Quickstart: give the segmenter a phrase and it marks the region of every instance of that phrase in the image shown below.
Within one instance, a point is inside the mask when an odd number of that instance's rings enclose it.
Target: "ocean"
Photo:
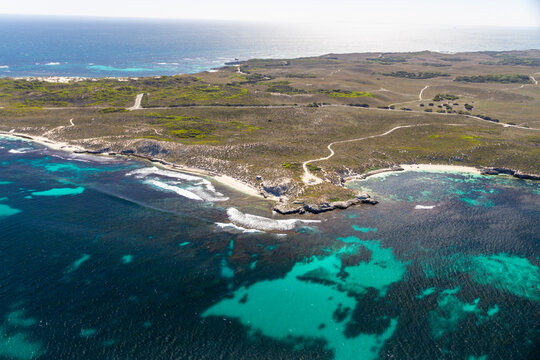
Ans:
[[[330,27],[323,24],[317,27],[207,21],[153,20],[105,18],[79,18],[0,15],[0,77],[50,76],[101,77],[130,77],[172,75],[183,73],[195,73],[222,66],[227,62],[255,58],[287,58],[322,55],[329,53],[420,51],[427,50],[446,52],[521,50],[540,48],[540,28],[433,27],[383,24],[379,25],[363,25],[359,23],[353,27]]]
[[[354,207],[347,210],[300,217],[303,222],[272,214],[268,202],[251,198],[200,176],[175,172],[126,158],[70,154],[20,139],[1,137],[0,146],[0,359],[15,359],[359,359],[535,359],[540,342],[540,222],[540,184],[503,176],[492,177],[460,173],[414,172],[387,173],[350,184],[374,195],[381,203]],[[231,223],[240,217],[250,226]],[[256,231],[262,226],[278,230]]]
[[[202,176],[171,171],[128,158],[70,154],[21,139],[0,136],[0,359],[236,359],[448,359],[455,360],[537,359],[540,352],[540,183],[503,176],[492,177],[452,172],[415,172],[387,173],[349,184],[375,196],[381,203],[323,214],[285,217],[272,213],[270,203],[234,191]],[[312,29],[218,22],[59,18],[0,16],[0,76],[154,76],[205,71],[234,60],[261,57],[283,58],[348,52],[433,50],[446,52],[540,48],[539,29],[425,28],[357,27],[353,37],[339,29]]]

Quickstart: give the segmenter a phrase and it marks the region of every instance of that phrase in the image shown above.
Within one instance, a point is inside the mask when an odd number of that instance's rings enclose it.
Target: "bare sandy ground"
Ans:
[[[481,173],[479,169],[475,167],[462,166],[452,165],[425,164],[416,164],[412,165],[401,165],[399,166],[405,170],[403,171],[426,171],[449,172],[459,172],[477,174],[479,175]]]

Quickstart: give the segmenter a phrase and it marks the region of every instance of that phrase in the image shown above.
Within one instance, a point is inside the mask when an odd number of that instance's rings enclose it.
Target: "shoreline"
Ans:
[[[401,164],[390,168],[385,168],[376,170],[359,175],[347,177],[343,179],[343,184],[345,187],[348,182],[365,180],[369,177],[373,177],[378,175],[385,174],[381,176],[389,175],[389,173],[404,172],[428,172],[451,173],[458,173],[487,176],[500,175],[509,175],[518,179],[540,181],[540,175],[524,173],[518,170],[506,168],[493,167],[477,166],[478,167],[470,166],[439,164]]]
[[[265,200],[274,202],[274,211],[280,203],[280,197],[269,195],[265,195],[258,189],[249,184],[245,183],[230,176],[206,170],[176,164],[165,160],[142,155],[111,152],[102,152],[89,150],[78,145],[74,145],[61,141],[57,141],[41,136],[30,135],[12,132],[0,131],[0,136],[4,136],[18,139],[27,140],[40,144],[57,151],[62,151],[75,154],[88,154],[97,156],[116,157],[123,157],[148,162],[155,166],[168,170],[187,173],[206,177],[221,185],[243,194]],[[384,174],[409,171],[426,172],[461,173],[479,175],[510,175],[515,178],[540,181],[540,175],[523,173],[518,170],[504,168],[490,167],[478,167],[457,165],[437,164],[403,164],[389,168],[385,168],[376,170],[362,174],[343,178],[341,185],[346,188],[348,182],[365,180],[366,178]],[[364,199],[359,202],[368,202],[373,204],[377,201],[368,201]],[[293,212],[285,212],[277,211],[283,214],[295,213]],[[348,205],[340,208],[346,208],[353,204]],[[370,198],[368,194],[366,199]]]
[[[162,159],[152,158],[134,154],[106,153],[99,153],[89,150],[77,145],[73,145],[65,142],[52,140],[46,137],[29,135],[20,133],[0,131],[0,136],[4,136],[19,139],[28,140],[45,146],[51,149],[59,151],[63,151],[75,154],[79,154],[84,153],[97,156],[118,157],[118,156],[150,162],[154,165],[169,170],[205,176],[224,186],[228,187],[238,192],[251,196],[266,200],[277,201],[277,198],[263,196],[260,191],[253,187],[229,176],[222,174],[216,174],[206,170],[175,164]]]
[[[384,168],[368,172],[363,174],[347,177],[343,179],[343,184],[353,181],[363,180],[367,178],[383,174],[388,175],[388,173],[411,171],[415,171],[452,172],[468,173],[473,174],[481,175],[483,167],[478,167],[455,165],[431,164],[401,164],[388,168]]]

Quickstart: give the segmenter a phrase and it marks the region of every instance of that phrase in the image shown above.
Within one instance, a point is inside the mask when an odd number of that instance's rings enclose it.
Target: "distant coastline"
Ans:
[[[316,213],[345,208],[361,203],[376,204],[378,200],[345,185],[350,181],[390,171],[445,171],[492,175],[501,173],[524,179],[539,179],[535,143],[540,127],[534,117],[540,64],[540,51],[459,53],[452,55],[425,51],[413,53],[369,53],[335,54],[311,58],[252,60],[221,68],[217,71],[179,76],[86,78],[82,77],[37,77],[1,80],[5,95],[0,100],[3,133],[8,136],[20,136],[55,149],[89,154],[132,157],[175,170],[208,176],[220,183],[246,194],[275,201],[274,211],[284,214],[311,212]],[[507,111],[503,104],[511,108],[519,102],[521,111]],[[521,157],[507,155],[518,152]]]
[[[317,28],[304,28],[292,25],[274,26],[242,22],[199,21],[65,17],[17,16],[0,15],[0,31],[3,41],[10,44],[0,58],[0,77],[55,76],[88,77],[131,77],[192,74],[223,66],[238,59],[242,61],[257,58],[291,58],[315,56],[332,53],[385,52],[412,52],[428,50],[446,53],[478,51],[500,51],[540,49],[540,28],[497,28],[433,26],[416,26],[400,25],[401,31],[390,31],[387,26],[359,26],[354,32],[356,36],[350,37],[351,29],[326,28],[322,25]],[[80,47],[78,41],[66,42],[65,38],[59,39],[65,33],[69,33],[72,39],[85,39],[84,47]]]

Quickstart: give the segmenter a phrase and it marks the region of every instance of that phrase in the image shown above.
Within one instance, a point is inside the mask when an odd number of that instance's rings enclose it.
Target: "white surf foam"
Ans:
[[[192,192],[173,185],[170,185],[164,182],[159,181],[150,179],[151,180],[145,180],[144,183],[166,190],[174,192],[181,196],[185,197],[189,199],[200,201],[204,201],[204,199]]]
[[[181,193],[185,194],[188,192],[193,195],[191,198],[197,197],[198,199],[212,202],[225,201],[229,199],[215,189],[211,182],[206,179],[199,177],[168,170],[160,169],[156,167],[150,167],[136,170],[126,173],[126,176],[133,176],[139,179],[146,179],[150,181],[156,181],[167,186],[167,190],[179,189]],[[185,182],[193,182],[193,185],[184,190],[176,185],[185,184]],[[155,178],[151,179],[147,179],[147,178],[153,175],[168,178],[170,178],[167,182]],[[175,181],[171,179],[179,180],[181,181]],[[161,188],[166,189],[162,185]]]
[[[192,181],[205,180],[199,177],[168,170],[160,169],[156,167],[149,167],[147,168],[143,168],[139,169],[126,173],[126,176],[134,176],[140,179],[145,177],[149,175],[156,175],[188,181]]]
[[[255,229],[247,229],[243,227],[235,225],[236,224],[230,223],[222,223],[216,222],[215,224],[219,227],[223,229],[229,228],[240,231],[244,233],[262,233],[263,231]]]
[[[16,154],[22,154],[31,152],[35,150],[36,149],[30,148],[22,148],[18,149],[12,149],[8,150],[9,153]]]
[[[56,66],[62,64],[59,62],[49,62],[43,65],[50,66]]]
[[[414,209],[433,209],[433,208],[437,206],[435,205],[428,206],[422,205],[416,205]]]
[[[277,220],[250,214],[245,214],[234,208],[228,208],[227,213],[230,221],[235,224],[250,229],[256,229],[264,231],[282,231],[293,230],[298,225],[304,223],[316,223],[321,221],[319,220],[305,220],[295,219]]]
[[[0,69],[9,69],[9,66],[7,65],[0,65]]]

